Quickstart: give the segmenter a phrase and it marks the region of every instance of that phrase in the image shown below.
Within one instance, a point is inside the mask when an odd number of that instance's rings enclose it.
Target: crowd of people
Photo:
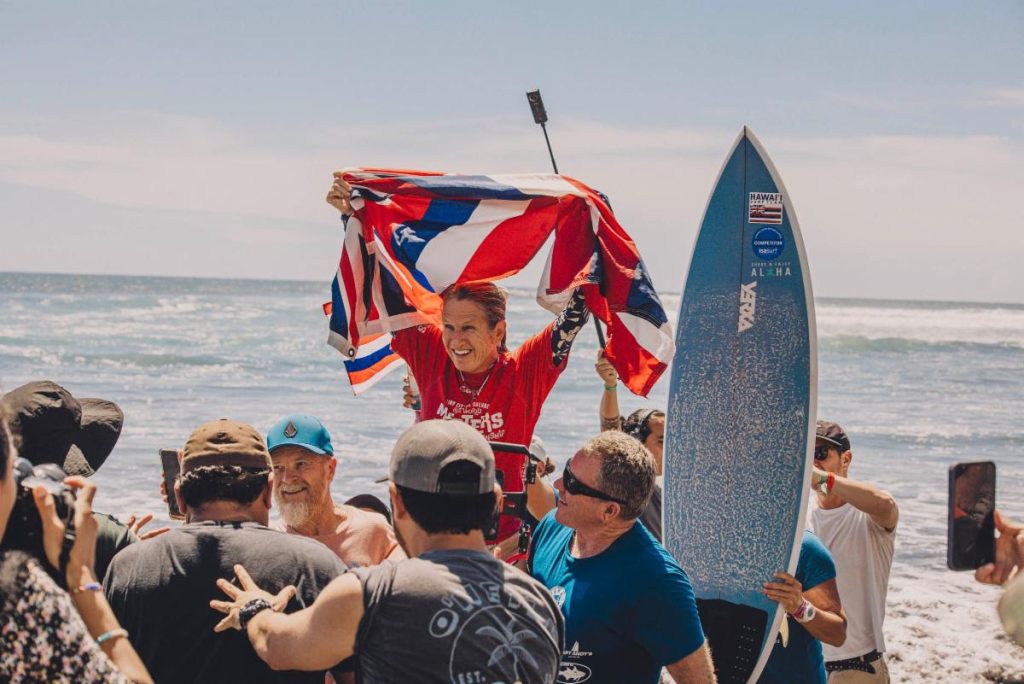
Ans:
[[[716,682],[715,665],[686,566],[661,545],[661,485],[666,415],[655,407],[620,416],[615,368],[601,355],[594,368],[604,385],[599,410],[601,431],[578,447],[551,484],[552,461],[491,444],[535,445],[534,426],[588,315],[581,297],[572,297],[561,316],[514,351],[506,348],[505,296],[491,283],[452,286],[442,294],[442,324],[398,331],[393,348],[408,361],[420,393],[406,402],[418,408],[418,421],[393,444],[387,480],[390,506],[368,494],[337,504],[330,489],[338,469],[330,433],[314,415],[286,415],[265,433],[244,422],[220,418],[196,427],[178,453],[179,474],[164,493],[185,517],[182,525],[145,531],[149,516],[121,522],[91,509],[97,488],[89,478],[112,453],[124,416],[114,402],[76,398],[54,382],[32,382],[6,394],[0,410],[0,680],[30,682],[314,682],[597,683]],[[849,436],[836,422],[817,422],[811,504],[794,574],[781,569],[758,588],[787,615],[760,682],[889,682],[882,625],[899,511],[891,495],[850,475],[853,453]],[[978,581],[1005,583],[1024,565],[1024,529],[1000,518],[995,563],[978,569]],[[350,191],[338,177],[327,199],[344,212],[351,210]],[[513,516],[502,503],[504,494],[524,491],[525,503]],[[271,525],[270,512],[276,507],[281,523]],[[49,479],[44,463],[56,463]]]

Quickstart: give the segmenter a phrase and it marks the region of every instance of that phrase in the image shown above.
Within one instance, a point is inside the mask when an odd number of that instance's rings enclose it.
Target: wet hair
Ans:
[[[180,489],[182,497],[189,508],[197,509],[209,503],[223,501],[246,505],[253,503],[267,486],[270,470],[226,465],[211,465],[198,467],[180,475]]]
[[[655,409],[638,409],[630,414],[623,422],[622,427],[622,431],[638,440],[644,445],[652,430],[650,423],[651,418],[665,418],[665,412]]]
[[[655,485],[656,469],[654,458],[650,452],[643,444],[633,437],[618,431],[605,431],[585,443],[581,451],[588,455],[600,457],[601,465],[596,487],[605,493],[622,501],[620,517],[626,520],[637,519],[647,507]]]
[[[506,295],[502,289],[490,282],[477,282],[452,285],[443,290],[440,296],[445,304],[452,300],[460,301],[467,300],[478,304],[483,310],[489,326],[492,330],[500,322],[506,320]],[[507,351],[507,333],[499,344],[499,352]]]
[[[483,530],[489,525],[497,505],[497,496],[493,491],[483,494],[441,494],[421,491],[395,485],[413,521],[428,534],[466,534],[474,530]],[[447,483],[479,483],[480,467],[467,461],[457,461],[442,468],[438,480]]]

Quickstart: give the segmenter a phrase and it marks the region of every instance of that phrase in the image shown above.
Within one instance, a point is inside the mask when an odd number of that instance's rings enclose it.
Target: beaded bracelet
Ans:
[[[263,598],[254,598],[242,606],[239,612],[239,627],[241,631],[246,631],[249,623],[252,618],[260,612],[269,609],[273,609],[272,605]]]
[[[605,391],[613,391],[617,389],[617,385],[613,384],[614,385],[607,385],[607,383],[604,387]]]
[[[128,637],[128,631],[123,628],[117,628],[104,633],[100,635],[96,638],[96,642],[99,646],[106,642],[119,637]]]
[[[89,591],[100,592],[103,588],[99,582],[93,582],[87,583],[70,589],[69,593],[73,595],[84,592]]]

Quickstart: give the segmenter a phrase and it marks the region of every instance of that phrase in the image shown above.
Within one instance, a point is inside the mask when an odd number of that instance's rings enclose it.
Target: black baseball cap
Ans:
[[[836,423],[828,421],[818,420],[817,423],[816,438],[822,440],[840,448],[843,452],[851,449],[849,438],[843,428]]]

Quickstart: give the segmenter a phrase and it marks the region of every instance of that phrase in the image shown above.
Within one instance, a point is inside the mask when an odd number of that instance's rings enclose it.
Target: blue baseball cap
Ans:
[[[280,419],[267,433],[267,444],[269,451],[273,452],[276,448],[287,445],[293,445],[301,447],[317,454],[330,455],[334,454],[330,433],[316,417],[306,414],[293,414]]]

